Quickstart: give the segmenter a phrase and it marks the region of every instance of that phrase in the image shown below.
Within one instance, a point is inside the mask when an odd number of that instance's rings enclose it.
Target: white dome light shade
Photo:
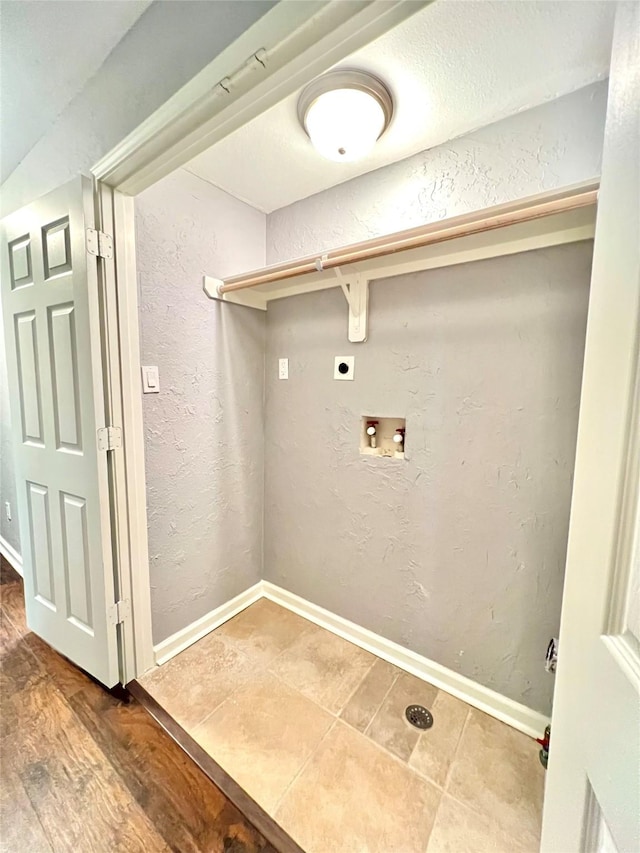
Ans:
[[[369,74],[353,70],[337,70],[326,74],[311,83],[302,93],[298,106],[299,118],[313,145],[322,156],[338,162],[347,162],[359,159],[369,153],[388,125],[392,114],[393,106],[390,94],[382,82]]]
[[[385,116],[381,105],[374,96],[366,92],[355,89],[344,88],[332,90],[321,95],[311,104],[306,116],[306,128],[312,143],[319,153],[331,160],[348,162],[362,158],[371,151],[385,126]]]

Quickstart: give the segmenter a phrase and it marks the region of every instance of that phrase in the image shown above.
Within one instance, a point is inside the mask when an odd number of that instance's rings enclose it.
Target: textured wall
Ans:
[[[548,713],[554,680],[542,670],[546,641],[558,633],[591,262],[590,241],[411,275],[372,284],[370,338],[364,346],[346,343],[346,304],[338,289],[272,302],[267,315],[265,494],[265,578],[535,709]],[[360,419],[363,414],[407,417],[406,461],[359,455]],[[333,381],[334,355],[356,355],[354,382]],[[277,357],[289,357],[290,380],[277,380]]]
[[[19,531],[15,480],[14,475],[13,454],[9,400],[6,366],[6,360],[4,356],[4,329],[2,319],[2,312],[0,306],[0,536],[19,553],[21,552]],[[10,501],[12,512],[12,522],[7,521],[5,510],[5,501]]]
[[[202,274],[224,275],[263,265],[265,254],[265,216],[185,171],[176,172],[135,199],[140,301],[142,363],[159,365],[161,393],[143,396],[153,630],[156,643],[228,600],[260,579],[262,564],[263,478],[263,402],[265,313],[210,301],[202,291]]]
[[[267,220],[267,260],[272,263],[396,231],[596,177],[600,172],[607,85],[604,81],[486,127],[273,212]]]
[[[272,0],[218,0],[211,2],[196,0],[162,0],[151,5],[114,49],[96,74],[25,157],[3,185],[0,202],[3,215],[22,206],[82,172],[86,174],[96,162],[174,94],[274,5]]]

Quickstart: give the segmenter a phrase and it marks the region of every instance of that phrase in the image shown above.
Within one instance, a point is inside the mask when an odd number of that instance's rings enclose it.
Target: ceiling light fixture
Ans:
[[[391,94],[382,81],[368,73],[356,70],[342,69],[329,72],[310,83],[303,91],[298,102],[298,116],[303,127],[317,151],[325,157],[338,162],[354,161],[363,157],[371,151],[377,140],[387,128],[393,115],[393,102]]]

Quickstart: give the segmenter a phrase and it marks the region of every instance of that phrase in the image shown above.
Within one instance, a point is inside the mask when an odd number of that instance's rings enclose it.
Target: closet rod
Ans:
[[[549,194],[509,203],[394,233],[381,237],[355,243],[320,255],[316,254],[224,279],[218,290],[221,295],[273,282],[337,268],[361,261],[366,261],[405,250],[424,247],[441,242],[526,222],[596,204],[599,185],[595,182],[552,195]]]

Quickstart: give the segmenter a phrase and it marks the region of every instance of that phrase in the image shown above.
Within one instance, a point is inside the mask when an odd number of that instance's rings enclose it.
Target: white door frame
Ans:
[[[116,252],[116,280],[108,292],[113,302],[106,313],[117,320],[105,331],[119,357],[119,365],[105,364],[113,388],[119,388],[120,398],[115,407],[122,420],[123,463],[115,466],[113,505],[116,529],[114,540],[121,582],[129,588],[120,593],[131,601],[133,629],[122,636],[124,682],[140,676],[154,665],[151,612],[151,594],[148,549],[141,384],[134,206],[132,197],[154,184],[221,139],[297,90],[321,73],[411,16],[434,0],[334,0],[280,1],[92,168],[100,204],[113,223]]]
[[[103,182],[96,183],[96,202],[100,210],[101,228],[114,236],[115,260],[104,280],[104,357],[110,424],[122,426],[122,448],[110,454],[110,483],[112,534],[115,576],[120,599],[130,612],[119,628],[121,681],[126,684],[154,665],[152,633],[149,565],[148,555],[142,405],[140,393],[140,364],[133,199],[114,191]]]

